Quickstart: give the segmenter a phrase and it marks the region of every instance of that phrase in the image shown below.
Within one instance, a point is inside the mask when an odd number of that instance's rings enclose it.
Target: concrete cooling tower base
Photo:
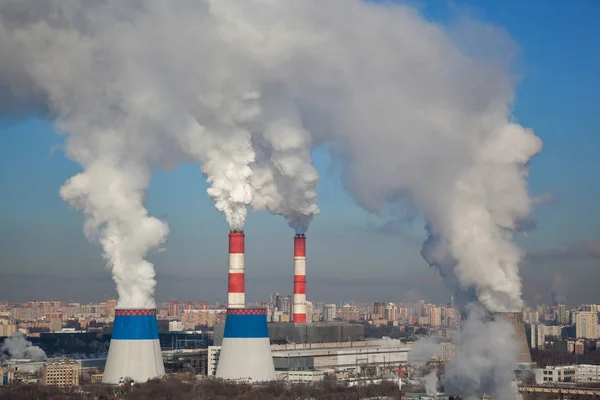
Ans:
[[[130,378],[137,382],[144,382],[150,379],[160,377],[165,374],[161,351],[158,336],[158,327],[155,309],[116,309],[113,331],[103,378],[103,383],[118,384],[122,379]]]
[[[215,377],[230,380],[252,382],[262,382],[275,380],[276,376],[271,351],[266,319],[266,309],[241,308],[243,309],[228,309],[227,313],[223,340]]]
[[[523,316],[521,312],[498,312],[493,314],[495,319],[502,319],[510,323],[513,327],[515,331],[513,337],[519,344],[519,351],[518,362],[521,364],[531,364],[532,362],[531,355],[529,349],[525,328],[523,320]]]

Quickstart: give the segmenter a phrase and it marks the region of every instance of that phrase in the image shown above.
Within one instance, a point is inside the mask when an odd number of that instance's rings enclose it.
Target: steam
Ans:
[[[254,173],[252,183],[256,194],[252,204],[254,209],[266,208],[272,213],[283,216],[290,227],[300,234],[305,233],[310,223],[319,210],[316,204],[317,196],[315,188],[319,180],[318,172],[313,166],[310,152],[312,139],[310,133],[305,130],[297,110],[290,104],[286,104],[277,98],[285,97],[272,88],[264,98],[267,108],[272,115],[256,139],[255,144],[258,150],[257,162],[252,167]]]
[[[19,332],[15,332],[11,337],[5,339],[3,344],[0,348],[0,353],[8,353],[10,358],[24,359],[29,359],[35,361],[42,361],[47,358],[45,352],[39,347],[34,345],[29,341]]]
[[[437,387],[438,379],[437,373],[437,369],[433,369],[433,370],[423,377],[422,381],[423,380],[426,393],[429,394],[436,396],[438,395]]]
[[[409,363],[418,367],[424,366],[428,362],[436,355],[437,345],[437,339],[432,336],[426,336],[419,339],[412,347],[408,354],[408,361]]]
[[[446,392],[452,396],[459,395],[464,398],[474,399],[486,394],[494,394],[495,398],[502,400],[515,399],[516,393],[512,385],[517,358],[519,341],[513,339],[514,329],[510,323],[502,319],[491,320],[488,312],[479,306],[469,308],[469,315],[462,325],[460,335],[456,336],[457,346],[457,352],[455,357],[450,363],[446,364],[445,373],[442,379]]]

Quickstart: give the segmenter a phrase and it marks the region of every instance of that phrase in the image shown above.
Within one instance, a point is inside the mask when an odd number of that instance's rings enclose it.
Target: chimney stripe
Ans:
[[[306,239],[305,235],[297,234],[294,238],[294,285],[293,308],[293,321],[296,323],[306,323]]]
[[[245,277],[244,273],[245,269],[244,260],[245,236],[244,231],[236,231],[232,230],[229,234],[229,263],[228,286],[228,308],[243,308],[245,305]]]

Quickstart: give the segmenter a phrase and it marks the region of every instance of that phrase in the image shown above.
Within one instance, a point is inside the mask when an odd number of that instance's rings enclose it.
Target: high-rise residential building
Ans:
[[[207,302],[203,301],[203,302],[198,303],[198,310],[208,310],[209,308],[209,304]]]
[[[560,325],[567,325],[569,322],[569,314],[567,310],[566,305],[560,303],[557,307],[557,323]]]
[[[292,303],[293,305],[292,297],[290,296],[284,296],[282,300],[282,307],[281,311],[285,313],[286,314],[291,315],[292,311]]]
[[[119,302],[115,299],[113,299],[106,302],[106,315],[110,318],[114,318],[115,314],[115,309],[118,303]]]
[[[592,311],[580,311],[575,314],[575,321],[576,337],[579,338],[593,339],[598,337],[598,320],[597,313]]]
[[[79,386],[79,379],[81,371],[81,366],[78,362],[66,360],[45,363],[42,368],[42,384],[46,385],[62,387],[70,387]]]
[[[436,358],[440,361],[446,362],[451,361],[455,357],[456,351],[456,344],[449,342],[439,342],[436,347]]]
[[[183,305],[183,310],[193,310],[195,309],[195,305],[194,303],[190,301],[185,301]]]
[[[432,307],[430,310],[430,324],[437,327],[442,325],[442,319],[441,314],[442,316],[442,311],[440,307]]]
[[[386,303],[382,302],[376,302],[374,303],[373,312],[373,319],[384,319],[385,315]]]
[[[171,300],[169,304],[169,316],[172,317],[179,317],[179,302],[175,300]]]
[[[336,308],[337,308],[335,304],[325,304],[323,308],[323,320],[326,321],[334,321],[336,317]]]
[[[398,309],[395,303],[389,303],[386,305],[385,314],[385,318],[389,321],[397,321],[398,319]]]
[[[16,324],[12,323],[10,319],[6,318],[0,318],[0,337],[9,337],[18,330]]]

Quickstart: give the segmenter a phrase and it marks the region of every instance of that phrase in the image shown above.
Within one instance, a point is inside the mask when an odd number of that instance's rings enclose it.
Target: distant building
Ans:
[[[12,323],[10,323],[8,319],[0,319],[0,337],[9,337],[13,335],[17,330],[17,328],[16,324]]]
[[[334,304],[325,304],[323,308],[323,321],[334,321],[336,317],[336,305]]]
[[[385,314],[385,318],[389,321],[397,321],[398,319],[398,307],[393,303],[388,303],[386,306]]]
[[[179,314],[180,306],[178,301],[172,300],[169,304],[169,316],[172,317],[179,317]]]
[[[566,305],[560,303],[557,307],[557,323],[560,325],[568,325],[569,323],[569,313],[567,310]]]
[[[386,303],[382,302],[376,302],[375,304],[374,302],[373,315],[373,319],[384,319],[385,315]]]
[[[576,337],[578,338],[593,339],[598,338],[598,316],[597,312],[593,311],[580,311],[575,314],[575,319]]]
[[[51,386],[66,387],[79,386],[79,379],[81,371],[81,366],[78,362],[66,360],[62,360],[60,361],[45,363],[42,369],[42,384]]]
[[[579,364],[581,365],[552,366],[548,366],[545,368],[539,368],[534,370],[537,384],[552,383],[575,383],[583,385],[595,384],[600,383],[600,365]]]
[[[183,331],[184,329],[184,325],[182,322],[178,321],[170,321],[169,324],[169,331],[171,332],[175,331],[176,332]]]
[[[432,307],[430,310],[430,325],[437,327],[441,326],[442,324],[442,309],[439,307]]]
[[[440,361],[446,362],[450,361],[455,357],[456,353],[456,344],[449,342],[441,342],[437,344],[436,351],[436,359]]]

